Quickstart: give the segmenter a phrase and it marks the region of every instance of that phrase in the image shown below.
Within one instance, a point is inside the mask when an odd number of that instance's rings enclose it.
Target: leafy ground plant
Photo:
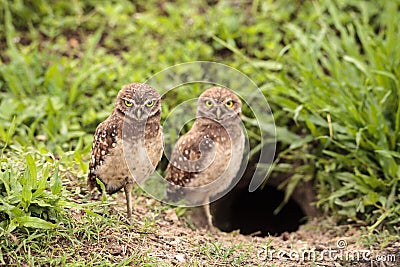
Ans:
[[[66,209],[73,207],[77,207],[77,205],[65,199],[62,193],[62,185],[57,164],[49,162],[44,162],[39,165],[34,161],[34,154],[28,153],[25,158],[25,166],[16,166],[9,162],[3,162],[0,180],[0,215],[1,221],[0,226],[1,230],[0,235],[5,235],[10,233],[19,228],[30,228],[49,229],[54,227],[57,223],[61,221]],[[23,172],[17,169],[23,167]]]

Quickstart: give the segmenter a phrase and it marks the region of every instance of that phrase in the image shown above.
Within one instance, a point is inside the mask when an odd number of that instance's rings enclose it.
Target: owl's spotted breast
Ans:
[[[89,166],[89,174],[88,185],[90,190],[98,185],[96,179],[97,178],[104,183],[107,193],[111,194],[120,190],[128,183],[140,182],[153,172],[162,155],[163,150],[162,139],[162,127],[156,122],[149,122],[141,127],[145,130],[143,131],[134,131],[134,127],[129,128],[127,125],[123,125],[123,121],[111,117],[100,124],[96,131],[93,144],[91,160]],[[138,134],[138,132],[142,132],[142,138],[136,138],[135,133]]]
[[[216,182],[214,187],[212,187],[212,192],[209,192],[210,196],[216,195],[227,188],[230,184],[233,177],[238,172],[243,154],[244,144],[244,136],[240,126],[234,128],[229,134],[226,129],[212,120],[202,118],[197,119],[191,130],[180,138],[175,146],[170,159],[170,163],[167,168],[165,179],[175,185],[190,188],[195,188],[207,185],[211,183]],[[176,194],[180,197],[178,193],[179,189],[171,185],[169,189],[169,196]],[[235,140],[235,146],[233,146],[231,140]],[[205,196],[198,196],[201,198]]]

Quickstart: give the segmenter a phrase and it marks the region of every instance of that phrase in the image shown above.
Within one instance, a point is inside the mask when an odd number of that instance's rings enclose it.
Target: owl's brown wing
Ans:
[[[112,123],[107,119],[98,125],[95,132],[94,137],[92,148],[90,161],[89,166],[88,179],[87,184],[90,191],[94,189],[97,185],[96,178],[102,179],[96,175],[96,170],[103,164],[105,157],[109,154],[109,150],[116,146],[117,140],[119,138],[118,129],[118,125]]]
[[[207,135],[202,132],[196,132],[190,131],[181,137],[176,144],[173,150],[168,167],[167,167],[165,179],[174,184],[180,186],[185,186],[200,172],[210,164],[210,160],[214,155],[215,150],[214,149],[213,141],[210,140]]]

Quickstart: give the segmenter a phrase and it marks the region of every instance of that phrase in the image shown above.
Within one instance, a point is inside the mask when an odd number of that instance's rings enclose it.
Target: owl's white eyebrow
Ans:
[[[136,104],[134,100],[132,99],[126,98],[122,98],[123,100],[131,102],[131,103],[135,103]]]

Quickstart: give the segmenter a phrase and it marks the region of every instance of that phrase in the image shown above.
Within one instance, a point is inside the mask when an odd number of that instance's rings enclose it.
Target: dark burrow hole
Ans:
[[[280,211],[275,214],[274,212],[283,203],[286,187],[280,188],[284,184],[289,185],[293,173],[272,173],[263,187],[251,192],[248,189],[254,173],[255,159],[248,165],[241,178],[235,186],[225,196],[210,204],[210,210],[213,217],[213,224],[222,231],[227,232],[231,232],[237,230],[242,234],[246,235],[265,236],[277,236],[285,232],[294,232],[298,230],[301,225],[306,223],[310,218],[319,216],[321,214],[314,204],[317,200],[313,180],[302,180],[298,181],[291,194],[290,198]],[[269,162],[264,158],[256,159],[260,162]],[[290,164],[298,164],[295,162],[290,162]],[[242,164],[242,168],[246,166]]]
[[[306,215],[303,211],[302,207],[291,198],[282,209],[275,216],[274,212],[284,199],[284,193],[273,186],[268,186],[249,193],[246,187],[239,190],[233,190],[225,196],[217,201],[211,204],[211,212],[213,215],[213,224],[221,230],[226,232],[230,232],[239,229],[241,234],[248,235],[252,234],[258,236],[279,235],[284,232],[292,232],[297,230],[301,224],[305,222]]]

